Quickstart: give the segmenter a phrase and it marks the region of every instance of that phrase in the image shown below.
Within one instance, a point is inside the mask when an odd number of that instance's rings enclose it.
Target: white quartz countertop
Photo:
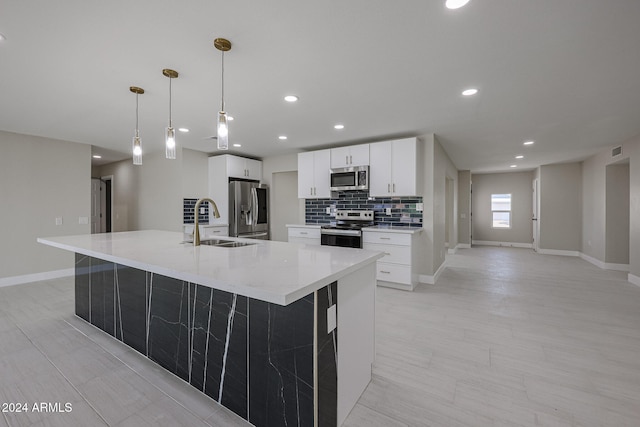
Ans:
[[[229,248],[202,245],[197,247],[182,243],[183,233],[151,230],[141,231],[38,238],[39,243],[202,285],[281,305],[287,305],[381,258],[384,253],[359,249],[225,237],[223,239],[256,243],[249,246]]]
[[[423,228],[395,226],[375,225],[377,226],[366,227],[361,230],[365,231],[388,232],[394,233],[415,234],[420,233],[424,230]]]
[[[289,228],[295,227],[296,228],[314,228],[318,229],[322,227],[320,226],[323,224],[286,224],[286,227]]]

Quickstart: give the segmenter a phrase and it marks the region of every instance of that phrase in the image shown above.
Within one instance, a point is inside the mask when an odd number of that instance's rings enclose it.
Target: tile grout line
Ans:
[[[88,401],[86,397],[68,378],[57,366],[33,341],[22,329],[17,323],[16,328],[21,331],[21,332],[29,341],[47,360],[60,374],[67,382],[78,394],[91,408],[105,424],[105,425],[109,426],[109,424],[106,420],[94,406]]]
[[[99,343],[67,321],[63,319],[63,321],[79,332],[84,335],[92,342],[109,354],[115,358],[121,363],[136,374],[140,378],[161,392],[165,396],[173,401],[184,409],[189,413],[206,424],[215,427],[215,426],[205,420],[216,414],[214,410],[205,419],[188,408],[172,396],[168,394],[161,388],[143,376],[139,372],[116,355],[111,352]],[[106,333],[92,324],[87,324],[114,340],[121,345],[126,345],[112,336]],[[157,366],[161,366],[155,362],[133,349],[127,346],[127,348],[139,354],[147,360]],[[199,391],[181,378],[171,373],[172,378],[176,378],[186,384],[194,390]],[[201,394],[209,399],[217,405],[219,405],[215,400],[211,399],[207,394],[201,393]]]

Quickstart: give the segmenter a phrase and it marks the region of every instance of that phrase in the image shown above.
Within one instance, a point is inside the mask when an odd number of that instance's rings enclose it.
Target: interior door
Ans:
[[[101,179],[91,178],[91,234],[99,233],[103,233],[102,222],[102,212],[103,204],[104,184]]]

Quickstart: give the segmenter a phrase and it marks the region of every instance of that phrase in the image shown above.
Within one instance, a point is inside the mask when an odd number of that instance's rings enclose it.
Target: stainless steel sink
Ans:
[[[216,239],[211,239],[209,240],[201,240],[201,245],[205,245],[222,247],[231,248],[248,246],[258,244],[256,243],[251,243],[234,241],[230,240]]]

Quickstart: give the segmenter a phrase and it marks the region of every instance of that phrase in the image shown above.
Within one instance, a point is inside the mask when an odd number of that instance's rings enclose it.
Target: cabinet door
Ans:
[[[361,144],[363,145],[349,146],[349,158],[350,166],[365,166],[370,164],[370,144]]]
[[[298,153],[298,198],[314,198],[313,192],[314,182],[314,153],[312,152]]]
[[[341,147],[330,149],[331,164],[331,168],[341,168],[350,166],[349,161],[349,156],[350,152],[349,147]]]
[[[370,149],[370,175],[369,173],[370,196],[375,197],[383,197],[391,195],[391,153],[392,141],[385,141],[383,142],[373,143],[369,145]]]
[[[246,178],[249,179],[260,181],[262,180],[262,162],[258,160],[250,159],[245,159],[245,162],[247,174]]]
[[[416,137],[392,141],[392,165],[391,167],[393,180],[392,181],[392,192],[394,196],[417,196],[417,188],[416,184],[417,172],[416,167],[417,161],[416,157],[417,153]]]
[[[230,155],[226,155],[227,165],[227,176],[231,177],[240,178],[247,178],[246,173],[246,168],[245,161],[246,159],[241,157]]]
[[[314,151],[314,198],[331,198],[330,185],[330,167],[331,165],[330,150],[326,150]]]

